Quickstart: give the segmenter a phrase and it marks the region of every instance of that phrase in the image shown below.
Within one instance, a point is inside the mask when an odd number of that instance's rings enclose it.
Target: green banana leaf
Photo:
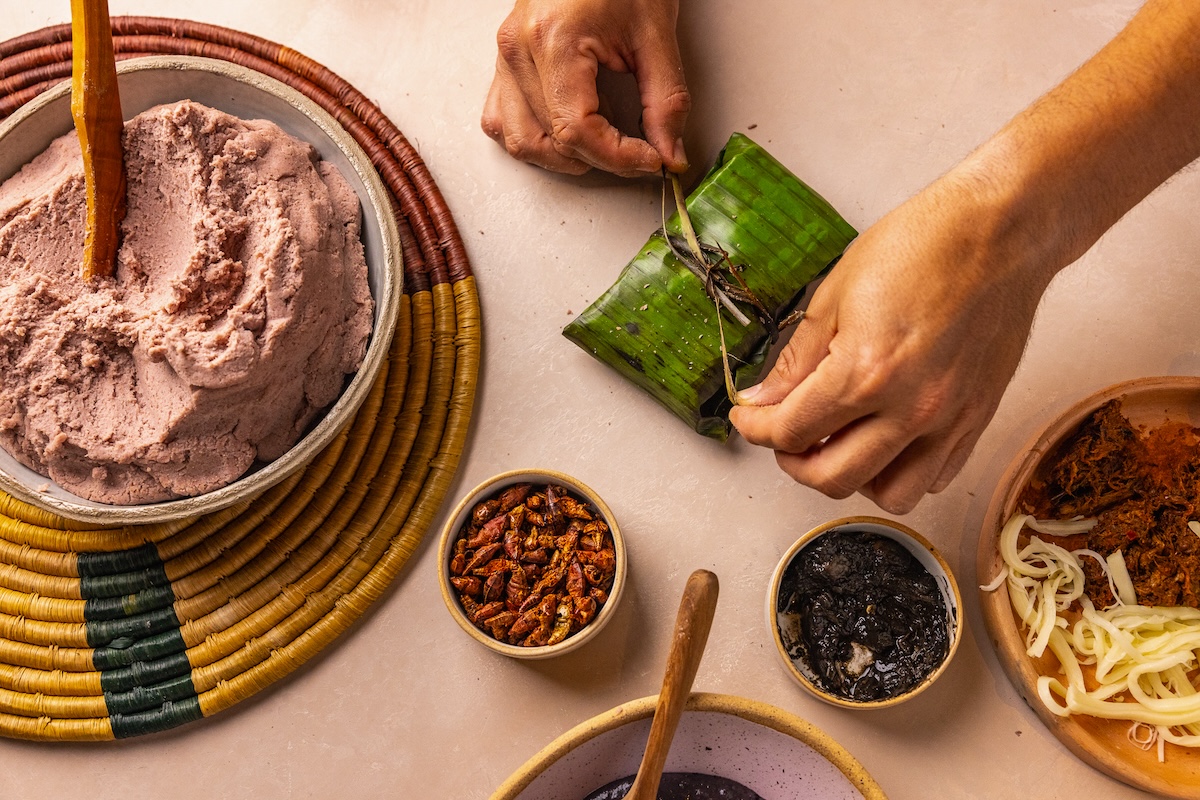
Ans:
[[[776,331],[754,314],[749,304],[738,304],[740,320],[723,306],[719,330],[716,304],[699,275],[672,252],[672,242],[682,237],[678,212],[655,233],[622,272],[615,284],[562,330],[565,336],[644,390],[703,435],[724,441],[732,430],[727,416],[732,406],[726,392],[721,341],[722,328],[735,387],[740,389],[757,383]],[[835,209],[743,133],[733,134],[710,171],[686,200],[688,215],[702,243],[723,249],[748,289],[777,321],[800,301],[806,286],[833,265],[857,233]]]

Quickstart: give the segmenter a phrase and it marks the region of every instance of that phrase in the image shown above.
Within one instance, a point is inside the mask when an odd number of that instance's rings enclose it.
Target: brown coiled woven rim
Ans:
[[[389,361],[352,424],[306,469],[247,504],[179,523],[99,529],[55,516],[0,493],[0,736],[37,740],[105,740],[162,731],[224,710],[292,672],[337,637],[385,592],[433,522],[459,464],[473,408],[480,351],[479,303],[475,282],[452,215],[421,157],[382,111],[335,73],[291,49],[238,31],[185,20],[118,16],[112,20],[117,57],[189,55],[221,59],[260,71],[304,93],[337,119],[368,154],[392,195],[403,244],[405,290]],[[0,119],[71,74],[71,26],[61,24],[0,43]]]

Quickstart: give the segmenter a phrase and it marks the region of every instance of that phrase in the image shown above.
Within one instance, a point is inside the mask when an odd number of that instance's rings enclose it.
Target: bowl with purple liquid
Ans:
[[[781,709],[742,697],[694,692],[689,698],[671,746],[658,796],[662,800],[685,798],[692,800],[783,800],[802,796],[816,800],[882,800],[886,795],[852,755],[815,726]],[[572,728],[532,757],[497,789],[490,800],[621,800],[631,784],[645,747],[657,697],[650,696],[622,704]]]

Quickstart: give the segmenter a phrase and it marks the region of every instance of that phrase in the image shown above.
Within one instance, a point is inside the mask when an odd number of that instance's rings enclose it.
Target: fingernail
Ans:
[[[673,158],[679,166],[677,171],[681,172],[686,170],[688,166],[688,161],[684,145],[682,138],[678,138],[674,145]]]
[[[754,399],[760,395],[762,390],[762,383],[737,392],[736,397],[739,404],[754,405]]]

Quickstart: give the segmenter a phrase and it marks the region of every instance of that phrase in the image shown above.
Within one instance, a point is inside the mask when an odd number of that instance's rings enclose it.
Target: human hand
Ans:
[[[1083,254],[1111,226],[1159,184],[1200,156],[1200,131],[1194,123],[1200,108],[1200,4],[1171,0],[1148,0],[1126,29],[1072,75],[1017,116],[959,165],[863,233],[814,294],[807,315],[766,380],[731,411],[731,420],[748,441],[775,449],[780,467],[798,481],[839,499],[860,491],[888,512],[905,513],[926,493],[942,490],[962,467],[992,415],[1020,359],[1039,299],[1054,273]]]
[[[481,123],[485,134],[504,146],[513,157],[559,172],[581,174],[593,167],[626,176],[660,172],[662,166],[679,173],[688,167],[681,136],[690,106],[675,30],[679,0],[519,0],[499,30],[496,72],[487,97]],[[642,123],[646,140],[622,134],[600,114],[596,82],[599,66],[636,75],[643,110]]]
[[[781,469],[798,481],[839,500],[859,491],[889,513],[908,513],[926,493],[943,490],[963,466],[990,418],[1019,362],[1039,299],[1054,272],[1034,249],[1019,245],[989,196],[990,183],[959,171],[939,180],[862,233],[815,292],[805,316],[763,384],[742,393],[730,419],[747,441],[774,449]]]

